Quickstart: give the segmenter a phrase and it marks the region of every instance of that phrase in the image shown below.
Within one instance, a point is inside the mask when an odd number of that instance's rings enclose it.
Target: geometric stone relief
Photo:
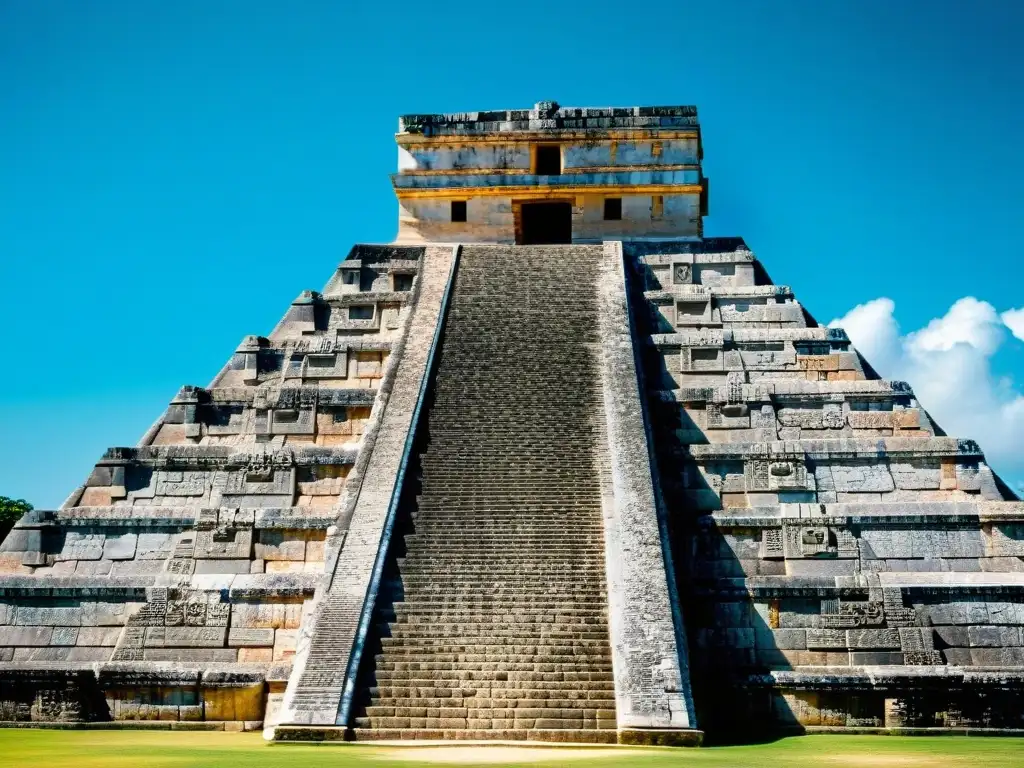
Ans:
[[[838,606],[838,611],[834,613],[821,613],[821,624],[822,628],[849,629],[861,627],[878,627],[882,625],[884,620],[883,604],[876,602],[853,602],[841,601]]]

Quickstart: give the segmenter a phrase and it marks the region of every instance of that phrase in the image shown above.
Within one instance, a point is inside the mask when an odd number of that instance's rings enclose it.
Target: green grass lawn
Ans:
[[[265,743],[259,734],[140,731],[57,731],[0,729],[0,766],[22,766],[36,768],[156,768],[190,766],[230,768],[313,768],[324,765],[384,768],[415,768],[419,766],[536,766],[597,765],[637,767],[678,765],[843,768],[886,768],[898,766],[932,768],[1024,766],[1024,739],[987,737],[903,737],[822,735],[786,738],[769,744],[691,749],[644,748],[484,747],[470,746],[404,747],[340,744],[314,745]]]

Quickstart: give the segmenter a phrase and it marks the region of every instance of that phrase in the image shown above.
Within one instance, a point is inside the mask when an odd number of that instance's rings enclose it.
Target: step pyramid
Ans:
[[[60,725],[102,722],[140,727],[256,729],[277,740],[455,739],[698,744],[704,729],[722,739],[783,731],[1015,732],[1024,729],[1024,506],[992,470],[976,441],[945,435],[905,383],[881,379],[840,328],[823,327],[738,239],[703,236],[709,193],[695,107],[567,108],[541,101],[531,109],[404,116],[399,123],[398,238],[393,245],[355,245],[321,291],[303,291],[268,336],[246,336],[208,387],[184,386],[136,446],[110,448],[61,508],[25,514],[0,546],[0,723]]]

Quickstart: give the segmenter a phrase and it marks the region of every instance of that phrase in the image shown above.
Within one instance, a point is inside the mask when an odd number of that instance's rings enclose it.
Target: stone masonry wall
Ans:
[[[753,723],[769,727],[944,727],[1021,728],[1019,701],[1024,680],[1024,507],[989,468],[976,442],[944,436],[904,383],[880,380],[840,329],[819,327],[785,286],[774,285],[740,240],[707,240],[698,243],[626,244],[644,293],[633,295],[647,333],[647,375],[660,473],[673,520],[673,546],[688,619],[698,714],[703,727],[716,734],[743,732]]]
[[[345,492],[383,409],[379,392],[389,387],[389,359],[401,342],[416,302],[423,248],[356,246],[321,293],[303,291],[269,337],[248,336],[209,388],[184,387],[137,447],[108,449],[88,478],[61,509],[28,513],[0,546],[0,721],[155,720],[184,727],[199,721],[231,727],[257,727],[280,706],[302,626],[308,622],[316,589],[325,583],[325,566],[343,545],[351,514]]]

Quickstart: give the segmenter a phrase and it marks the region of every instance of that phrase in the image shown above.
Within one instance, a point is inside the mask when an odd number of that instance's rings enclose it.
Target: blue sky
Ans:
[[[891,374],[907,375],[946,427],[981,441],[996,469],[1016,484],[1024,481],[1024,341],[1024,315],[1001,314],[1024,306],[1018,227],[1024,190],[1024,66],[1018,45],[1024,31],[1024,4],[1013,2],[711,2],[586,3],[519,2],[515,4],[392,2],[353,7],[343,2],[0,0],[0,317],[12,346],[0,385],[0,494],[25,497],[40,507],[55,506],[83,479],[106,445],[133,445],[181,384],[207,384],[245,333],[267,333],[302,288],[320,288],[353,243],[389,241],[396,231],[396,207],[387,178],[397,162],[392,136],[400,113],[526,107],[546,98],[571,106],[696,103],[704,128],[705,170],[712,183],[708,235],[743,235],[777,282],[788,283],[820,322],[846,316]]]

